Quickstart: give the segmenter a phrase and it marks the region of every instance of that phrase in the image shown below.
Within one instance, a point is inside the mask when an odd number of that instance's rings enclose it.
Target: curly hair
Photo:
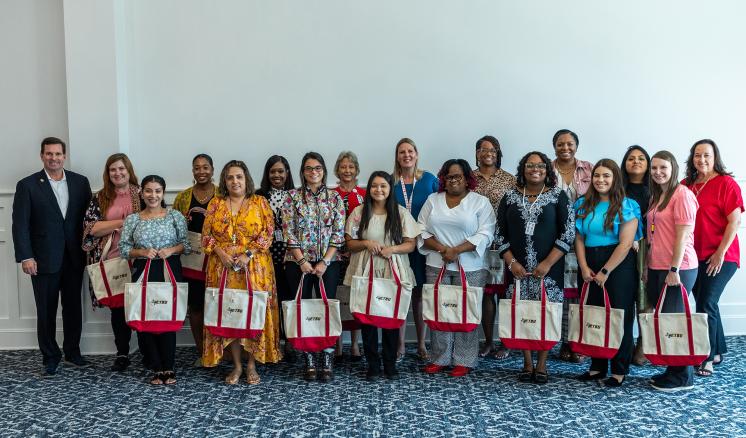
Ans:
[[[523,189],[526,185],[525,172],[525,168],[528,158],[533,155],[537,155],[546,166],[546,170],[545,183],[546,187],[551,188],[555,187],[557,184],[557,177],[555,172],[553,171],[552,162],[545,153],[537,151],[532,151],[522,157],[518,165],[516,173],[516,186]]]
[[[490,135],[486,135],[476,141],[476,151],[478,155],[482,143],[485,142],[492,144],[496,151],[496,156],[495,167],[500,170],[503,154],[501,150],[501,146],[497,138]],[[478,159],[476,165],[479,166]]]
[[[461,168],[466,180],[467,190],[474,190],[477,185],[477,181],[469,164],[465,159],[448,159],[442,166],[437,175],[439,182],[438,192],[442,192],[445,191],[446,183],[445,179],[451,166],[457,165]]]

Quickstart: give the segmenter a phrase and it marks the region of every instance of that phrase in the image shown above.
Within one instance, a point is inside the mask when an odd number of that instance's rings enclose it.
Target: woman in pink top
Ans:
[[[700,376],[708,377],[713,374],[715,364],[719,364],[727,350],[718,304],[720,297],[729,281],[740,265],[740,249],[737,234],[744,206],[740,187],[730,173],[726,171],[717,146],[713,140],[705,139],[697,142],[692,146],[687,163],[687,175],[683,182],[695,195],[701,206],[697,214],[694,235],[694,244],[700,264],[698,277],[692,292],[696,302],[697,311],[708,314],[708,331],[711,351],[709,357],[701,364],[696,373]]]
[[[650,247],[649,251],[647,277],[647,291],[650,304],[656,303],[664,287],[669,287],[661,311],[666,312],[683,312],[683,304],[679,288],[682,284],[687,291],[691,291],[697,278],[698,270],[697,255],[694,248],[693,234],[698,207],[698,203],[694,194],[678,182],[678,165],[673,155],[667,151],[660,151],[651,158],[651,179],[650,183],[651,201],[647,216],[647,234]],[[650,380],[654,389],[669,392],[693,389],[693,366],[668,366],[664,373],[655,376]]]
[[[104,247],[110,239],[112,243],[106,259],[119,257],[119,245],[120,233],[124,220],[129,214],[140,211],[139,184],[132,165],[127,155],[120,153],[111,155],[107,160],[103,172],[103,187],[97,194],[92,197],[84,218],[84,227],[82,247],[87,254],[87,264],[98,263],[103,255]],[[131,331],[126,323],[123,307],[111,308],[111,324],[117,351],[117,355],[110,370],[120,372],[126,370],[130,363],[128,356]],[[94,308],[99,306],[93,293],[92,287],[89,288]]]
[[[576,154],[579,143],[578,135],[569,129],[561,129],[554,134],[552,142],[555,152],[556,158],[552,163],[554,171],[557,177],[558,185],[567,195],[570,201],[570,205],[574,204],[576,200],[585,194],[591,184],[593,164],[587,161],[577,159]],[[570,284],[566,282],[564,289],[562,328],[562,345],[560,351],[560,360],[581,363],[585,360],[585,356],[579,355],[571,351],[567,339],[569,328],[568,317],[569,305],[578,303],[579,294],[576,280]],[[565,271],[576,271],[570,275],[573,279],[577,278],[578,267],[573,247],[565,260]]]

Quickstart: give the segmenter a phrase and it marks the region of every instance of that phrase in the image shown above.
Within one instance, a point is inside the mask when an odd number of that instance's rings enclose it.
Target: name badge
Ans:
[[[275,231],[274,229],[274,240],[277,242],[283,242],[283,234],[282,230],[280,230],[276,229]]]
[[[535,228],[535,223],[533,222],[529,222],[526,224],[525,233],[525,234],[529,236],[533,236]]]

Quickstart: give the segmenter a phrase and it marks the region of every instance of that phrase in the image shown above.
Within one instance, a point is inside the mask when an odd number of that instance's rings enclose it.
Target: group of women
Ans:
[[[236,385],[244,373],[248,384],[261,382],[255,364],[296,358],[280,323],[280,302],[292,299],[297,292],[310,299],[321,283],[331,299],[372,261],[376,277],[391,278],[395,268],[402,282],[412,286],[412,310],[417,338],[417,353],[426,373],[448,372],[453,378],[468,374],[480,357],[507,358],[510,352],[494,340],[496,300],[517,293],[524,299],[539,300],[544,289],[550,302],[577,302],[579,286],[589,284],[589,304],[603,303],[602,287],[608,292],[612,308],[624,309],[624,335],[618,353],[611,360],[591,359],[588,371],[577,378],[621,387],[632,363],[643,364],[640,339],[636,350],[632,336],[636,313],[651,311],[664,287],[684,287],[694,295],[698,312],[707,312],[711,354],[696,370],[697,376],[711,376],[727,351],[718,308],[719,298],[739,264],[738,227],[743,206],[739,187],[724,167],[716,142],[701,139],[692,146],[682,180],[673,154],[662,150],[651,156],[640,146],[629,147],[619,166],[611,158],[593,164],[577,158],[578,136],[570,130],[559,130],[553,138],[555,160],[536,150],[523,156],[514,175],[501,168],[502,148],[494,136],[484,136],[476,142],[476,169],[463,159],[446,160],[436,176],[418,167],[419,152],[414,141],[405,137],[396,144],[393,173],[374,171],[363,188],[358,185],[360,166],[354,152],[341,152],[334,166],[337,188],[329,188],[327,164],[321,155],[312,151],[302,157],[297,188],[287,159],[275,154],[267,160],[259,188],[255,187],[246,165],[236,159],[224,165],[215,186],[213,160],[206,154],[197,155],[191,164],[195,185],[178,194],[171,210],[164,203],[165,180],[153,174],[138,182],[131,161],[122,153],[108,158],[103,172],[103,189],[94,196],[88,210],[83,244],[91,263],[118,256],[133,259],[133,278],[138,278],[150,260],[149,281],[160,281],[169,269],[178,281],[188,281],[190,323],[200,356],[194,366],[215,367],[226,357],[234,365],[224,382]],[[270,291],[264,330],[257,339],[231,339],[213,335],[201,325],[206,287],[217,287],[224,271],[228,288],[245,289],[247,273],[255,290]],[[302,353],[305,380],[331,381],[335,361],[367,359],[367,379],[398,378],[397,364],[404,355],[404,329],[382,329],[379,355],[377,327],[361,325],[362,355],[355,330],[349,357],[342,357],[341,344],[316,354]],[[478,330],[461,334],[431,330],[428,352],[422,306],[422,285],[429,283],[461,285],[461,269],[469,286],[483,287],[482,326],[486,342],[480,349]],[[152,370],[151,385],[176,384],[174,365],[175,334],[137,333],[145,367]],[[124,371],[129,365],[129,331],[122,308],[112,308],[110,317],[118,352],[111,370]],[[667,392],[692,388],[694,367],[669,367],[650,381],[653,387]],[[523,366],[517,379],[540,384],[548,382],[547,351],[523,351]],[[204,273],[182,272],[179,255],[199,246],[208,257]],[[563,323],[560,359],[577,362],[586,360],[567,347],[567,322]],[[504,276],[488,270],[487,254],[498,255],[504,262]],[[683,309],[681,294],[666,294],[663,311]],[[201,242],[190,241],[188,231],[201,234]],[[110,239],[114,250],[103,253]],[[512,285],[518,278],[520,291]]]

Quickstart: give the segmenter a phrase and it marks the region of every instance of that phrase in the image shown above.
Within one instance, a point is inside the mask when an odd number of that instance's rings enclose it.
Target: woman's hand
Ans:
[[[639,245],[640,247],[639,241],[634,241],[632,244],[632,250],[636,252],[640,251],[639,250]]]
[[[371,240],[365,240],[364,243],[365,247],[371,254],[378,255],[382,249],[382,245],[378,242]]]
[[[232,269],[234,264],[234,261],[232,257],[228,256],[228,254],[223,250],[217,247],[215,251],[220,259],[223,266],[228,269]]]
[[[595,275],[596,275],[591,269],[586,266],[587,267],[580,267],[582,277],[585,282],[589,283],[594,280]]]
[[[713,276],[717,275],[720,271],[724,262],[724,256],[725,256],[724,252],[717,251],[708,258],[706,262],[707,266],[706,273],[709,276]]]
[[[532,275],[536,278],[543,278],[548,272],[551,267],[551,265],[545,260],[541,262],[540,262],[534,270],[533,269]]]
[[[174,251],[170,248],[163,248],[157,251],[157,256],[164,260],[173,255]]]
[[[525,269],[519,262],[515,261],[510,265],[510,270],[513,276],[518,279],[522,279],[526,278],[528,274]]]
[[[327,267],[327,266],[324,261],[319,261],[315,266],[312,272],[320,278],[323,276],[326,271]]]
[[[234,258],[234,263],[239,265],[241,268],[245,269],[247,268],[250,261],[250,258],[245,254],[241,254],[241,255]]]
[[[148,249],[141,249],[143,256],[151,260],[157,258],[159,254],[157,250],[153,248],[146,248]]]
[[[598,286],[603,288],[606,280],[607,280],[608,276],[602,272],[598,272],[593,279]]]
[[[314,268],[311,264],[311,263],[307,261],[300,265],[301,272],[305,274],[313,274],[314,272]]]
[[[378,255],[384,258],[389,259],[391,258],[394,253],[393,246],[386,246],[388,247],[383,247]]]
[[[445,247],[440,253],[442,257],[442,260],[446,263],[451,263],[457,261],[459,253],[454,247]]]
[[[677,286],[681,284],[679,272],[673,272],[669,271],[665,279],[666,284],[669,286]]]

